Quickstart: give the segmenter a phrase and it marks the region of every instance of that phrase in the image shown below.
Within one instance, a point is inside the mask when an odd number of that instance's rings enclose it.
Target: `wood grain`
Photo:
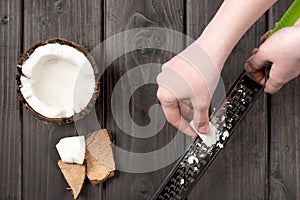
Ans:
[[[228,143],[224,150],[220,154],[194,189],[188,199],[226,199],[231,200],[235,199],[239,200],[265,199],[266,195],[266,191],[267,165],[266,161],[267,155],[267,121],[266,96],[262,95],[251,110]],[[259,38],[266,30],[266,18],[262,17],[243,37],[235,48],[228,59],[223,69],[222,76],[225,86],[227,90],[243,69],[244,63],[247,58],[251,53],[252,49],[258,45]],[[192,0],[187,0],[187,32],[192,38],[197,38],[214,15],[222,1]]]
[[[21,20],[22,14],[22,4],[20,1],[16,0],[9,1],[1,0],[0,15],[0,81],[1,79],[0,88],[1,95],[0,100],[0,128],[1,132],[0,143],[0,199],[7,200],[14,200],[21,199],[22,185],[21,186],[22,156],[22,151],[21,139],[22,135],[21,128],[21,114],[19,111],[19,101],[17,100],[16,89],[17,87],[15,79],[16,71],[16,66],[19,55],[21,52],[21,34],[22,24]]]
[[[98,0],[82,1],[63,0],[51,1],[36,0],[38,1],[24,0],[24,11],[25,15],[24,22],[24,47],[26,49],[38,42],[49,38],[62,37],[75,42],[86,45],[89,49],[93,49],[102,40],[102,2]],[[24,132],[23,139],[23,153],[24,161],[23,168],[24,184],[23,199],[72,199],[70,192],[66,189],[68,186],[56,164],[59,157],[55,147],[60,138],[77,134],[74,124],[62,125],[60,126],[56,125],[46,124],[38,120],[25,110],[23,121]],[[86,183],[79,199],[102,199],[102,186],[93,187]],[[104,115],[100,109],[100,115]]]
[[[271,126],[270,133],[270,164],[269,168],[270,172],[270,190],[269,199],[274,200],[280,199],[281,200],[300,199],[300,149],[299,145],[300,139],[299,131],[300,121],[300,94],[299,90],[300,84],[300,79],[297,78],[284,86],[280,91],[271,97],[271,109],[270,122]],[[281,17],[291,4],[294,1],[288,0],[284,0],[282,1],[278,1],[276,5],[272,8],[269,18],[270,19],[269,28],[271,29],[274,25]]]
[[[124,102],[128,93],[135,87],[134,81],[138,80],[147,82],[155,77],[159,71],[153,66],[138,69],[133,76],[129,76],[129,70],[147,63],[162,63],[171,58],[172,54],[157,49],[165,45],[166,36],[165,32],[140,30],[133,37],[132,45],[140,49],[119,57],[109,68],[107,72],[107,102],[107,128],[112,131],[117,146],[129,152],[147,153],[163,147],[169,143],[174,138],[176,133],[175,129],[166,124],[162,130],[157,132],[155,136],[144,138],[137,138],[141,132],[133,131],[128,134],[116,124],[116,120],[121,121],[129,127],[133,126],[134,123],[142,127],[148,125],[151,121],[148,111],[151,106],[158,103],[156,96],[157,85],[151,84],[145,84],[137,89],[131,97],[130,104],[122,103],[118,105],[115,104],[111,105],[112,101],[120,99]],[[117,33],[127,30],[144,27],[156,27],[167,28],[183,32],[183,23],[184,8],[183,1],[177,0],[168,0],[164,1],[154,0],[147,1],[133,0],[126,0],[122,1],[114,0],[106,1],[106,39]],[[155,172],[143,173],[127,173],[121,170],[106,186],[106,200],[125,199],[150,199],[169,172],[171,165]],[[165,121],[161,111],[157,109],[153,111],[153,121]],[[112,96],[113,91],[117,82],[121,79],[121,77],[125,79],[117,96]],[[184,45],[182,40],[172,40],[170,48],[175,48],[183,49]],[[126,157],[116,157],[116,160],[127,160],[129,166],[135,158],[132,154],[128,153]],[[160,162],[154,158],[152,158],[141,164]],[[112,115],[112,111],[118,108],[119,115],[115,118]],[[170,157],[173,153],[174,149],[169,149],[165,154]],[[157,48],[151,49],[146,48],[152,45],[154,41]],[[130,110],[130,116],[123,114],[125,109]],[[119,48],[123,48],[125,44],[120,44]],[[107,52],[112,53],[117,52],[113,50]]]
[[[60,37],[85,45],[91,50],[103,40],[123,31],[143,27],[158,27],[171,29],[184,33],[196,39],[214,15],[222,1],[196,0],[150,0],[146,1],[136,0],[108,0],[104,1],[92,0],[83,1],[61,0],[54,1],[34,0],[11,1],[0,0],[0,71],[0,93],[0,128],[2,132],[0,140],[0,199],[8,200],[55,199],[72,199],[68,186],[56,164],[59,157],[54,146],[60,138],[87,132],[95,127],[92,115],[87,116],[80,124],[56,125],[46,124],[36,119],[26,110],[22,108],[16,96],[15,67],[20,53],[38,42],[49,38]],[[192,192],[188,200],[204,199],[253,200],[257,199],[284,200],[300,199],[300,138],[299,134],[300,118],[299,90],[300,82],[299,78],[289,83],[273,96],[262,95],[222,152],[211,166]],[[128,134],[115,123],[117,119],[132,128],[135,124],[141,127],[149,125],[153,119],[163,124],[165,119],[157,105],[156,93],[157,85],[152,83],[136,88],[136,81],[145,82],[154,79],[159,70],[152,63],[163,63],[171,58],[174,54],[158,49],[165,45],[168,38],[165,32],[140,29],[128,43],[139,49],[120,56],[109,67],[101,80],[101,96],[96,105],[96,113],[103,127],[107,127],[112,133],[116,146],[129,152],[146,153],[165,147],[176,137],[177,131],[166,123],[155,135],[147,136],[146,132],[133,131]],[[172,164],[156,171],[139,173],[130,173],[119,170],[114,177],[103,184],[95,187],[86,182],[79,199],[104,199],[108,200],[123,199],[149,200],[171,169]],[[252,49],[258,45],[260,36],[278,20],[292,2],[292,0],[281,0],[247,32],[233,51],[226,63],[222,75],[227,89],[241,71],[245,60],[250,54]],[[113,46],[106,46],[109,56],[115,56],[125,45],[113,41]],[[171,49],[182,49],[187,45],[185,40],[171,38]],[[125,160],[129,166],[135,159],[133,155],[127,155],[127,157],[117,158],[117,162]],[[159,156],[139,164],[145,166],[161,162]],[[118,95],[112,96],[119,80],[123,80]],[[175,154],[174,147],[166,150],[165,159]],[[125,101],[129,92],[133,92],[128,105]],[[104,63],[101,56],[96,58],[98,63]],[[117,111],[118,115],[115,119],[112,111]],[[184,145],[179,145],[177,149],[184,150]],[[182,142],[188,143],[188,139],[183,137]],[[154,49],[146,48],[154,44]],[[137,71],[130,75],[131,70]],[[137,138],[143,135],[147,138]],[[140,67],[148,63],[147,67]]]

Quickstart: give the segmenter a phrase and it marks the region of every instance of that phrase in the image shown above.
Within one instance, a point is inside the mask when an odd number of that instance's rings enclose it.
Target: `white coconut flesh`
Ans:
[[[201,134],[200,131],[199,133],[195,127],[193,119],[190,123],[190,125],[193,129],[199,136],[202,140],[207,146],[211,146],[217,143],[217,133],[216,135],[217,130],[215,126],[210,122],[209,123],[209,127],[206,133],[205,134]]]
[[[68,163],[72,163],[83,164],[85,156],[85,148],[86,150],[85,140],[84,136],[75,136],[71,137],[66,137],[61,139],[56,145],[56,147],[62,161]]]
[[[88,104],[92,97],[95,90],[95,77],[93,68],[87,57],[81,52],[71,46],[56,43],[52,44],[47,44],[36,48],[26,61],[22,64],[21,89],[21,93],[31,108],[40,114],[48,118],[64,118],[71,117],[75,114],[83,110]]]

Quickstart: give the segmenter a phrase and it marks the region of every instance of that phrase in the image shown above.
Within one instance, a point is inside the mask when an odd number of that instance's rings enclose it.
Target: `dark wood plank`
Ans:
[[[130,105],[125,104],[126,95],[134,89],[135,85],[134,81],[142,79],[147,82],[151,79],[155,78],[159,70],[153,66],[138,69],[135,73],[134,77],[128,75],[129,70],[146,63],[163,63],[173,55],[156,49],[165,45],[165,39],[171,39],[170,48],[184,49],[183,40],[172,40],[172,38],[168,38],[164,31],[146,31],[145,27],[158,27],[167,28],[183,32],[184,30],[183,24],[184,10],[183,0],[168,0],[164,1],[156,0],[147,1],[133,0],[110,0],[106,2],[106,38],[126,30],[144,27],[144,29],[140,30],[135,34],[131,43],[137,47],[142,46],[143,50],[138,50],[119,57],[109,68],[107,72],[107,128],[112,131],[117,147],[122,148],[128,152],[134,152],[145,153],[154,151],[167,145],[176,135],[176,130],[166,124],[162,130],[157,132],[155,136],[144,138],[137,138],[126,134],[126,132],[117,125],[115,120],[119,120],[131,127],[135,123],[142,127],[147,125],[152,122],[148,113],[151,106],[158,103],[156,97],[157,86],[153,84],[143,85],[135,91],[131,98]],[[169,172],[171,165],[160,170],[147,173],[127,173],[123,171],[119,171],[113,179],[109,180],[106,186],[106,199],[110,200],[121,199],[150,199]],[[117,96],[111,97],[116,84],[122,76],[125,80],[121,85],[121,91]],[[154,121],[161,121],[165,120],[160,110],[155,109],[152,114]],[[126,160],[129,166],[136,156],[129,154],[124,157],[116,157],[117,162]],[[162,161],[151,158],[144,163],[140,163],[141,165],[149,163],[158,163]],[[166,157],[171,156],[177,148],[172,148],[166,151]],[[157,48],[151,49],[145,49],[146,45],[150,45],[156,42]],[[119,104],[110,105],[112,100],[122,100]],[[134,131],[128,134],[139,136],[142,132]],[[107,53],[112,54],[118,51],[114,49],[107,50]],[[118,115],[115,119],[111,114],[117,109]],[[122,111],[130,109],[130,117]],[[110,47],[118,45],[118,41],[114,41]],[[120,43],[120,48],[124,48],[124,44]]]
[[[271,97],[271,129],[270,138],[271,136],[270,145],[270,192],[269,196],[271,200],[284,199],[300,199],[300,146],[299,148],[300,140],[299,130],[300,122],[300,94],[299,90],[300,84],[300,79],[297,78],[284,86],[279,92]],[[269,20],[270,18],[269,28],[271,29],[274,25],[281,17],[293,1],[291,0],[284,0],[282,1],[278,1],[276,5],[271,9]]]
[[[21,27],[22,29],[21,20],[22,15],[21,8],[22,4],[20,1],[16,0],[9,1],[1,0],[0,17],[0,81],[1,79],[0,88],[1,93],[0,104],[0,128],[1,132],[0,143],[0,183],[1,181],[0,190],[0,198],[5,200],[12,199],[16,200],[21,198],[21,168],[22,164],[21,141],[22,134],[21,129],[21,115],[19,107],[19,101],[17,100],[15,74],[16,76],[16,66],[21,49]]]
[[[223,151],[218,157],[194,189],[189,198],[190,199],[226,199],[231,200],[235,199],[239,200],[241,199],[245,200],[262,199],[266,198],[266,182],[267,174],[266,169],[267,147],[266,116],[267,112],[266,107],[266,96],[262,95],[256,103],[246,118],[242,123]],[[224,67],[222,74],[223,80],[227,89],[242,71],[245,61],[250,54],[253,48],[258,45],[259,38],[265,32],[266,22],[266,18],[263,17],[247,32],[232,52]],[[192,0],[187,0],[187,27],[188,35],[196,39],[200,34],[216,12],[222,1]]]
[[[24,11],[25,15],[24,22],[24,45],[26,49],[38,42],[50,38],[59,37],[63,37],[69,40],[86,45],[89,49],[93,49],[102,40],[102,1],[97,0],[81,1],[64,0],[52,1],[37,0],[39,1],[24,0]],[[57,165],[57,161],[59,157],[55,147],[60,138],[77,134],[74,124],[63,125],[59,126],[57,125],[45,124],[35,118],[28,112],[24,110],[24,117],[23,121],[24,125],[23,148],[24,165],[23,169],[24,179],[23,183],[24,185],[23,199],[72,199],[70,192],[66,189],[68,186],[61,173]],[[93,187],[88,183],[86,183],[81,194],[79,199],[101,199],[102,193],[102,185]],[[102,111],[98,111],[100,115],[103,115]]]

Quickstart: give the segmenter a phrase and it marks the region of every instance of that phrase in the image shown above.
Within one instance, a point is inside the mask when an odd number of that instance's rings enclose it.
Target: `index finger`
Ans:
[[[175,95],[167,89],[160,86],[158,90],[158,94],[163,110],[168,122],[176,128],[188,135],[193,137],[197,137],[197,136],[196,132],[192,129],[187,121],[182,117],[179,103]],[[166,95],[169,99],[165,99]]]

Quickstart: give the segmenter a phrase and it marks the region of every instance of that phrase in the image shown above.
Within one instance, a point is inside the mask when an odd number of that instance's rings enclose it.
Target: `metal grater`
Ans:
[[[222,103],[213,113],[210,118],[212,129],[217,138],[217,142],[208,146],[203,142],[199,136],[195,140],[178,162],[167,177],[152,199],[153,200],[180,200],[186,198],[218,154],[222,149],[240,122],[244,117],[252,106],[259,95],[263,90],[264,86],[261,85],[254,81],[244,70],[230,89]],[[275,32],[280,29],[294,24],[300,16],[300,0],[295,0],[274,28],[268,38]],[[271,66],[272,63],[268,63],[265,68],[266,80],[268,77],[268,70]]]
[[[210,146],[206,145],[198,136],[193,143],[187,150],[172,170],[154,196],[151,200],[181,200],[186,198],[218,154],[222,149],[240,122],[244,117],[252,106],[259,95],[263,90],[264,87],[255,81],[244,71],[242,73],[230,89],[222,103],[213,113],[210,118],[210,123],[215,127],[214,130],[217,137],[217,143]]]

